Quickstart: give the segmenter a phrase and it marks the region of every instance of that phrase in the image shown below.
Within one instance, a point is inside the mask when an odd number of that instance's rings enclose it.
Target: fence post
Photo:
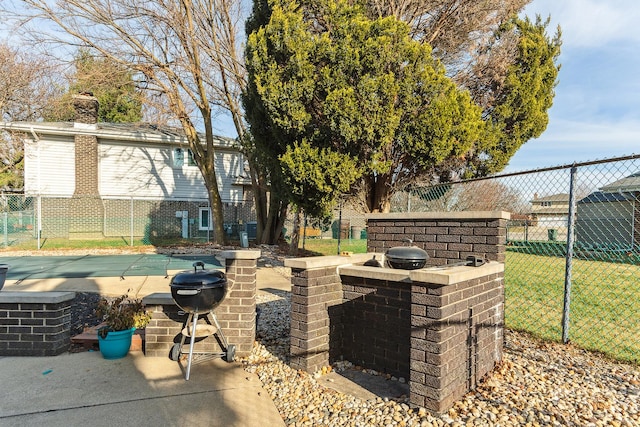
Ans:
[[[133,247],[134,245],[134,200],[132,196],[130,199],[130,246]]]
[[[4,221],[3,225],[4,231],[4,245],[6,249],[8,246],[8,214],[5,210],[4,215]]]
[[[41,195],[37,195],[37,230],[36,228],[37,235],[37,249],[40,251],[41,247],[42,215],[42,208]]]
[[[576,199],[575,190],[577,167],[573,166],[570,172],[570,181],[569,208],[567,230],[566,261],[565,272],[564,295],[564,301],[562,321],[562,341],[566,344],[569,340],[570,307],[571,295],[572,273],[572,267],[575,227]]]

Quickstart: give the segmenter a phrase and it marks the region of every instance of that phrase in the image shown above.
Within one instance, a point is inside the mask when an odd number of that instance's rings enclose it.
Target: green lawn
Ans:
[[[573,264],[569,332],[570,341],[580,347],[605,353],[617,359],[640,363],[640,266],[596,261],[574,260]],[[517,253],[508,251],[506,255],[505,274],[505,321],[508,328],[525,331],[545,339],[560,341],[562,337],[562,312],[564,297],[564,281],[565,259],[561,258]]]
[[[318,255],[334,255],[338,254],[338,239],[307,239],[304,243],[304,247],[305,249]],[[355,253],[367,253],[367,239],[345,239],[340,241],[340,251],[349,251]],[[303,243],[301,238],[299,245],[300,249],[303,247]]]

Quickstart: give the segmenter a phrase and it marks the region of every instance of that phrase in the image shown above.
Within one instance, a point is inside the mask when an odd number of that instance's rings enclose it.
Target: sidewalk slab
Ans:
[[[20,426],[45,425],[53,427],[75,425],[109,426],[160,425],[220,426],[284,426],[283,420],[256,375],[246,372],[238,362],[228,363],[220,359],[209,359],[192,365],[190,381],[184,379],[185,362],[174,362],[167,358],[149,357],[134,351],[121,360],[106,360],[97,352],[83,352],[50,357],[0,357],[0,383],[11,386],[0,388],[0,426]]]

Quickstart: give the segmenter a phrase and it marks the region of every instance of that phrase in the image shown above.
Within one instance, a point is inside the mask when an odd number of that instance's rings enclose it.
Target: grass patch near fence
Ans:
[[[142,252],[157,247],[185,245],[183,246],[194,246],[200,244],[206,244],[206,242],[199,242],[193,239],[188,240],[179,238],[163,239],[156,239],[151,245],[147,238],[135,238],[132,246],[130,238],[120,237],[110,238],[90,240],[74,240],[59,238],[42,238],[40,242],[41,250],[50,250],[99,249],[124,249],[138,251]],[[12,242],[7,248],[1,248],[9,251],[24,250],[38,250],[36,239]]]
[[[640,274],[640,266],[597,261],[573,260],[569,340],[580,347],[604,353],[616,359],[640,363]],[[564,282],[565,258],[560,258],[511,252],[507,252],[505,268],[505,321],[508,328],[525,331],[547,340],[562,341],[562,315],[564,300]]]
[[[306,239],[304,246],[305,250],[316,253],[319,255],[338,255],[338,239]],[[349,251],[355,253],[367,253],[367,239],[345,239],[340,241],[340,251]],[[303,243],[301,238],[299,245],[299,249],[303,247]]]

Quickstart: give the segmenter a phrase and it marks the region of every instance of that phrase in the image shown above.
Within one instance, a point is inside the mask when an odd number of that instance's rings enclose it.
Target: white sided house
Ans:
[[[40,204],[40,229],[44,237],[91,238],[126,236],[154,238],[175,237],[191,238],[200,237],[206,238],[213,229],[207,192],[202,175],[192,156],[186,139],[179,130],[143,124],[125,124],[97,123],[97,101],[93,96],[81,95],[75,97],[76,119],[74,123],[30,123],[24,122],[0,123],[0,129],[22,133],[24,141],[24,195],[37,198]],[[214,143],[216,152],[215,163],[218,186],[225,208],[225,223],[233,224],[251,219],[251,203],[250,182],[243,157],[234,139],[217,137]]]

